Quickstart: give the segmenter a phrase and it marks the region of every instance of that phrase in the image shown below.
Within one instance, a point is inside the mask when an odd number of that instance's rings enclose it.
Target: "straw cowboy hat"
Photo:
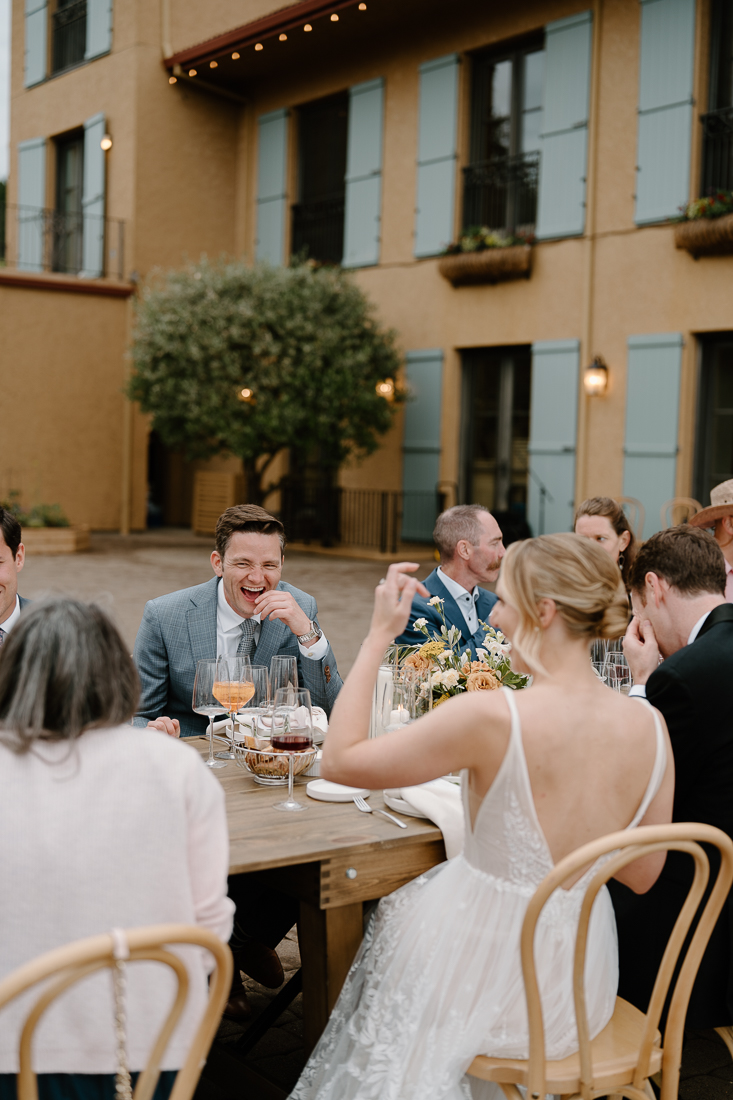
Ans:
[[[720,484],[711,490],[711,505],[696,514],[687,521],[691,525],[705,528],[713,526],[716,521],[724,516],[733,515],[733,478]]]

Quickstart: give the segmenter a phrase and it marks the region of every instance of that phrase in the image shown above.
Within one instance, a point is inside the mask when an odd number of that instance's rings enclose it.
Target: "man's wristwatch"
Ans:
[[[297,636],[298,642],[303,645],[316,639],[320,639],[322,636],[322,631],[315,621],[311,621],[311,628],[307,633]]]

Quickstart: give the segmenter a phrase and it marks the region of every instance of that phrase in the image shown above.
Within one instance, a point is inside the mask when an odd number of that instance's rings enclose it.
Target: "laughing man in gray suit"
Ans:
[[[140,705],[132,724],[139,726],[151,725],[173,736],[195,736],[206,732],[207,721],[192,712],[192,693],[197,660],[239,654],[249,655],[253,664],[269,666],[273,655],[297,656],[300,685],[309,688],[313,702],[329,714],[342,685],[332,649],[318,626],[315,598],[281,580],[285,541],[283,525],[272,515],[255,505],[240,505],[227,509],[218,520],[211,562],[216,576],[206,583],[148,601],[135,642],[134,655],[142,686]]]

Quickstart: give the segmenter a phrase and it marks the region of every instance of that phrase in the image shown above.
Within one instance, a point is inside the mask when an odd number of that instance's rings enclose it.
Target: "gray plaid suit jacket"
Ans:
[[[197,660],[217,657],[217,577],[206,583],[165,595],[147,603],[135,643],[133,655],[141,681],[141,699],[132,725],[142,726],[162,715],[178,719],[183,738],[206,733],[207,719],[192,712],[192,694]],[[297,656],[300,684],[310,690],[313,704],[321,707],[329,714],[342,685],[331,646],[321,660],[303,659],[295,636],[284,622],[268,620],[262,623],[259,641],[251,663],[269,666],[273,655]],[[277,589],[289,592],[311,620],[317,618],[317,604],[312,596],[282,581]]]

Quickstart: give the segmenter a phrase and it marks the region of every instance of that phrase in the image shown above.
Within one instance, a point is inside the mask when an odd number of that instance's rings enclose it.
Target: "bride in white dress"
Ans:
[[[405,628],[414,591],[426,591],[408,574],[418,567],[407,563],[390,566],[386,583],[377,588],[371,629],[333,710],[321,771],[330,780],[374,788],[416,784],[461,769],[466,828],[463,853],[381,900],[325,1031],[291,1096],[291,1100],[483,1100],[504,1097],[498,1086],[464,1076],[473,1056],[527,1057],[528,1027],[519,951],[521,925],[529,898],[555,862],[585,843],[622,828],[671,821],[674,780],[672,755],[664,720],[645,702],[613,693],[597,679],[588,658],[593,638],[618,637],[626,626],[627,602],[616,565],[598,546],[573,534],[546,536],[511,545],[504,559],[491,621],[512,640],[514,667],[534,674],[533,686],[519,693],[508,690],[475,692],[456,697],[406,729],[375,740],[367,739],[372,688],[384,648]],[[549,1058],[561,1058],[578,1049],[572,992],[573,945],[587,872],[571,888],[555,892],[539,920],[535,948]],[[605,1026],[613,1011],[618,975],[615,925],[610,898],[604,887],[593,908],[588,949],[586,996],[592,1037]],[[632,863],[618,877],[638,893],[649,889],[663,868],[664,853]]]

